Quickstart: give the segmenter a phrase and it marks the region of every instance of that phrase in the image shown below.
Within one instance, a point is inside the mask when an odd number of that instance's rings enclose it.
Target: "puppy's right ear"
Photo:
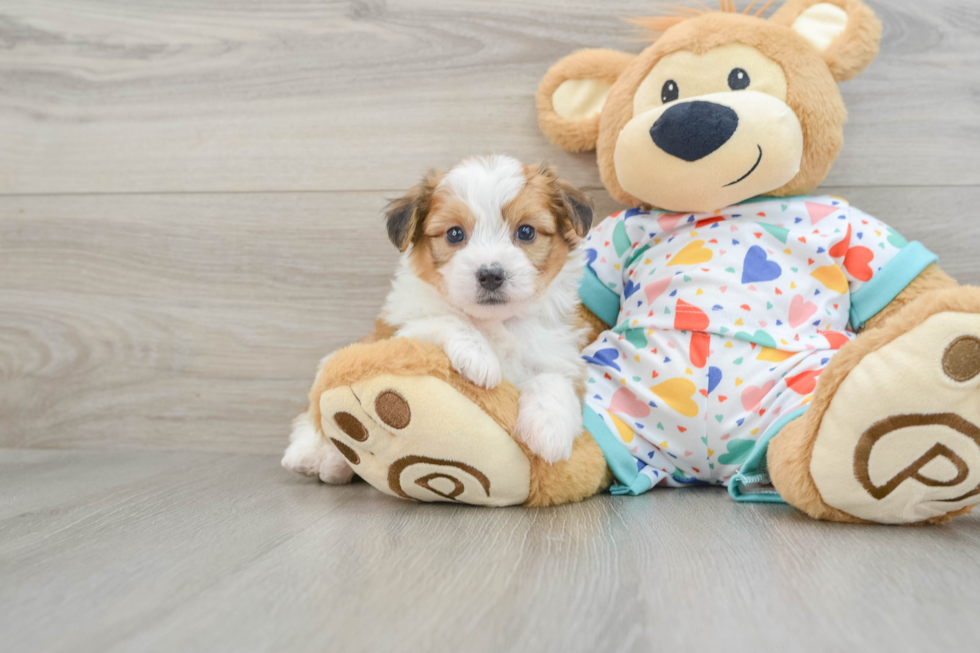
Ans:
[[[422,235],[425,218],[429,210],[432,197],[441,175],[433,170],[428,172],[421,182],[410,190],[404,197],[391,201],[386,208],[385,217],[389,239],[403,253],[411,243],[417,242]]]
[[[588,49],[579,51],[567,56],[551,67],[540,83],[536,98],[540,129],[557,145],[569,152],[583,152],[595,149],[598,136],[600,114],[610,91],[619,76],[635,57],[622,52],[602,49]]]

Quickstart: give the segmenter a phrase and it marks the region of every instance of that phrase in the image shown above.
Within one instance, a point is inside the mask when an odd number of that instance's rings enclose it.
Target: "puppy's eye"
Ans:
[[[458,244],[462,242],[465,237],[465,233],[462,228],[458,227],[451,227],[446,233],[446,239],[448,243],[453,244]]]
[[[748,73],[744,70],[740,68],[735,68],[730,73],[728,77],[728,84],[731,90],[735,91],[747,88],[750,84],[750,79]]]
[[[533,241],[536,235],[536,232],[533,226],[527,225],[521,225],[516,231],[516,235],[518,239],[525,242],[529,242]]]
[[[663,85],[662,90],[661,99],[664,104],[678,99],[679,95],[679,88],[677,84],[674,80],[669,80]]]

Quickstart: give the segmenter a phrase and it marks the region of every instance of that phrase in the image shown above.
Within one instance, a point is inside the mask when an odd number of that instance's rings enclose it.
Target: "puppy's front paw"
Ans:
[[[352,480],[354,473],[344,457],[335,446],[322,438],[310,421],[308,413],[304,413],[294,420],[294,429],[290,436],[290,443],[281,461],[282,466],[286,469],[307,476],[319,477],[323,482],[331,484],[346,484]]]
[[[500,384],[502,380],[501,366],[498,358],[484,337],[478,334],[459,334],[450,339],[446,345],[445,350],[454,368],[465,378],[475,384],[491,389]]]
[[[522,387],[516,429],[517,434],[533,452],[549,463],[567,460],[571,456],[574,439],[582,433],[583,428],[581,404],[570,381],[560,375],[546,374],[534,378]]]
[[[354,476],[354,472],[341,452],[331,443],[324,448],[323,456],[320,462],[318,473],[320,480],[325,483],[333,485],[338,485],[347,484],[351,482]]]

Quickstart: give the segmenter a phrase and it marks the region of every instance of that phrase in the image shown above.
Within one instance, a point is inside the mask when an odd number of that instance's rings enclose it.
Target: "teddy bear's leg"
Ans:
[[[941,522],[968,511],[980,501],[980,289],[964,287],[938,291],[909,303],[880,327],[866,331],[839,351],[823,373],[809,411],[786,426],[768,445],[768,471],[774,487],[786,501],[816,518],[853,522],[904,523]]]
[[[545,463],[512,437],[517,415],[518,392],[507,382],[490,391],[465,382],[454,370],[439,347],[405,339],[394,339],[368,344],[357,344],[340,351],[323,367],[311,393],[311,418],[359,476],[382,492],[407,499],[459,502],[480,505],[547,505],[580,500],[605,488],[612,478],[600,449],[588,433],[576,439],[570,460],[552,465]]]

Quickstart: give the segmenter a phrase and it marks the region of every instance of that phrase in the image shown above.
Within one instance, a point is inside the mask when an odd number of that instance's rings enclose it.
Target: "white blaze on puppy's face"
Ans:
[[[584,233],[581,217],[573,218],[568,215],[578,209],[587,209],[581,196],[578,203],[563,194],[564,185],[548,168],[528,167],[509,157],[494,156],[466,160],[440,178],[433,191],[416,240],[409,255],[412,268],[418,276],[434,286],[450,304],[475,318],[499,320],[518,314],[542,294],[567,261],[570,249]]]
[[[476,317],[496,317],[506,306],[524,302],[534,297],[536,271],[514,242],[513,228],[503,219],[503,209],[527,186],[523,166],[516,160],[505,157],[492,157],[484,159],[469,159],[450,171],[437,188],[436,197],[446,194],[448,204],[458,204],[457,209],[468,214],[463,221],[464,240],[454,247],[452,258],[438,270],[443,278],[447,299],[455,306]],[[436,217],[436,210],[429,217]]]

